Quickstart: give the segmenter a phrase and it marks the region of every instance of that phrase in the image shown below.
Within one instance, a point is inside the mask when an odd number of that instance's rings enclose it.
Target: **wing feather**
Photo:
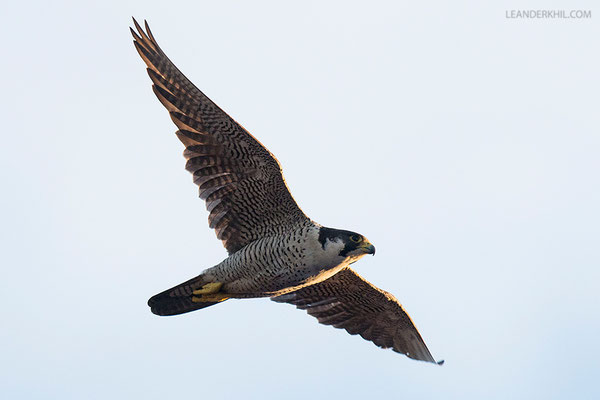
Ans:
[[[350,268],[346,268],[327,280],[284,295],[273,297],[273,301],[293,304],[300,309],[306,310],[308,314],[318,319],[319,323],[345,329],[349,334],[358,335],[382,348],[390,348],[411,358],[436,363],[412,321],[394,296],[370,284]]]
[[[135,30],[131,29],[135,47],[146,65],[154,93],[167,110],[178,129],[177,136],[185,146],[186,169],[193,174],[193,180],[199,187],[200,197],[205,200],[209,215],[209,226],[214,229],[230,254],[259,238],[284,232],[295,226],[310,221],[299,208],[289,192],[277,160],[263,145],[215,104],[187,79],[162,51],[146,23],[145,30],[134,20]]]

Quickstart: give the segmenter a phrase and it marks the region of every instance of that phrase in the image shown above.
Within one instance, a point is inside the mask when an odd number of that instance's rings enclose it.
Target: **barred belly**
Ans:
[[[233,254],[218,265],[204,271],[203,276],[206,280],[211,281],[223,282],[222,291],[235,297],[264,297],[282,294],[325,280],[345,266],[340,257],[330,257],[317,240],[319,226],[306,226],[285,234],[263,238],[252,243]]]

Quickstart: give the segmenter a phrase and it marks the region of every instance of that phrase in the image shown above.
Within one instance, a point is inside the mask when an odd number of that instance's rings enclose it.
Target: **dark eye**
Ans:
[[[350,238],[351,241],[357,243],[361,242],[362,241],[362,237],[359,235],[351,235]]]

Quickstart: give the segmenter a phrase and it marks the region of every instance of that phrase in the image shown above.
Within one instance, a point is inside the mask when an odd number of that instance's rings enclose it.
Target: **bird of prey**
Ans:
[[[136,49],[146,65],[154,93],[167,110],[178,129],[176,135],[185,146],[186,169],[191,173],[209,212],[209,224],[228,252],[228,257],[216,266],[204,270],[200,275],[152,297],[147,303],[156,315],[176,315],[204,308],[229,299],[268,297],[277,302],[289,303],[317,318],[320,323],[346,329],[351,334],[357,334],[383,348],[390,348],[411,358],[431,362],[435,361],[408,315],[393,295],[373,286],[348,266],[367,254],[375,254],[375,247],[362,235],[351,231],[328,228],[313,221],[304,214],[294,200],[286,185],[278,161],[262,144],[214,103],[179,71],[160,48],[146,23],[144,31],[134,18],[135,31],[130,28]]]

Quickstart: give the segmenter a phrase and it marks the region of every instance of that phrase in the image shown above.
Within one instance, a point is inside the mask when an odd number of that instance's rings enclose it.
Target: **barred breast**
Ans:
[[[337,251],[325,250],[318,240],[320,226],[310,223],[283,234],[266,237],[253,242],[229,257],[219,264],[204,271],[202,277],[209,281],[216,281],[224,283],[222,291],[235,297],[266,297],[283,294],[325,280],[340,270],[343,266],[344,258],[338,256]]]

